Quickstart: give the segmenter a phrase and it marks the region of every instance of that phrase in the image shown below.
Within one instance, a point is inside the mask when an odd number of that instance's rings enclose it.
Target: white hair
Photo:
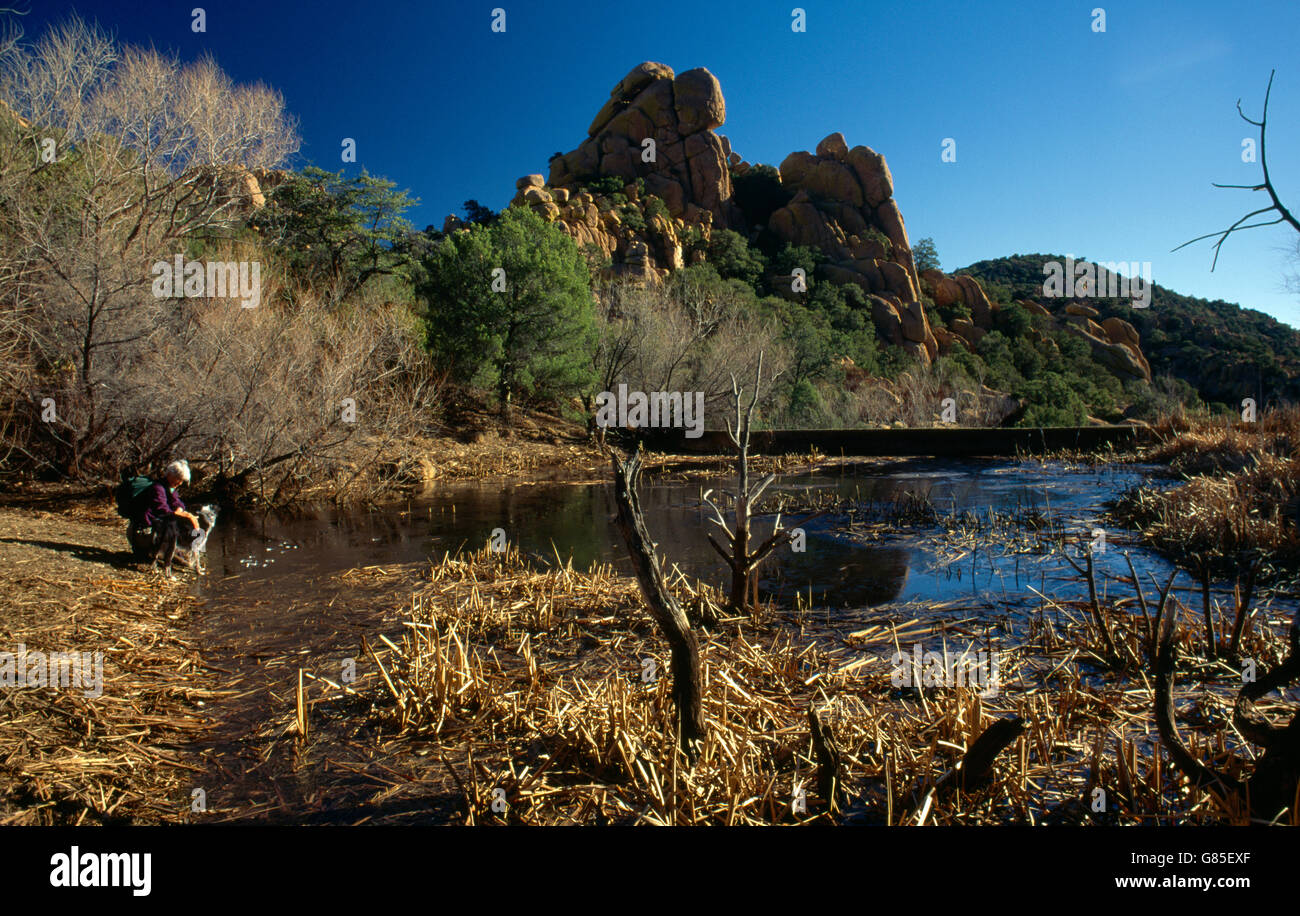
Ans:
[[[183,460],[176,460],[168,464],[164,469],[163,474],[165,478],[179,477],[182,483],[187,484],[191,481],[191,475],[190,468],[187,462]]]

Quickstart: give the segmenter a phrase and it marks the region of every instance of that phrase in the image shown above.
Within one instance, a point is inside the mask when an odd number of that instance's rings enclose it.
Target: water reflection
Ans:
[[[211,548],[213,575],[203,590],[214,597],[236,591],[245,596],[292,591],[294,579],[315,578],[354,567],[417,562],[463,548],[480,548],[499,527],[518,548],[545,561],[571,558],[578,569],[605,562],[630,571],[615,519],[610,485],[547,484],[451,484],[405,506],[345,511],[329,508],[261,518],[237,517],[220,529]],[[931,550],[919,545],[918,531],[900,531],[875,539],[855,535],[843,515],[818,519],[808,525],[806,551],[779,550],[763,568],[759,591],[789,605],[797,592],[823,607],[868,607],[901,599],[946,598],[985,591],[1006,592],[1011,572],[1018,588],[1021,571],[987,557],[984,567],[972,564],[973,577],[937,564]],[[865,475],[812,475],[785,479],[771,493],[818,490],[849,498],[866,510],[913,494],[929,498],[940,511],[1036,509],[1083,531],[1099,514],[1103,502],[1142,480],[1142,472],[1134,468],[1073,470],[1000,461],[913,461]],[[728,485],[726,478],[703,483],[647,483],[641,495],[647,526],[665,558],[688,575],[723,586],[729,573],[707,541],[710,514],[699,499],[704,488]],[[772,517],[756,519],[756,537],[770,534]]]

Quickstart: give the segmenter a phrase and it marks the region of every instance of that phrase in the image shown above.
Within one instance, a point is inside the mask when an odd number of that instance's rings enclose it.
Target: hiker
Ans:
[[[161,481],[155,481],[137,496],[134,503],[129,536],[137,559],[145,559],[158,543],[157,537],[169,519],[173,518],[184,521],[190,528],[199,529],[199,519],[185,509],[185,505],[176,492],[182,485],[189,483],[191,477],[189,464],[181,459],[170,463],[164,468]]]

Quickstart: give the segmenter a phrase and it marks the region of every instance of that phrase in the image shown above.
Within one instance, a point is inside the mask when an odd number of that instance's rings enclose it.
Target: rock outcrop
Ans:
[[[513,204],[529,206],[549,221],[554,221],[581,246],[593,246],[613,261],[613,275],[652,282],[685,265],[685,240],[690,233],[707,241],[714,225],[737,225],[740,213],[734,203],[728,161],[731,145],[713,130],[725,121],[725,103],[718,80],[704,67],[677,74],[668,66],[648,61],[635,68],[613,87],[609,98],[588,127],[588,138],[571,152],[552,156],[548,180],[537,174],[518,180]],[[625,200],[610,206],[609,195],[594,195],[589,186],[599,181],[608,185],[611,180]],[[662,205],[650,205],[650,198],[657,199]]]
[[[766,228],[781,242],[815,247],[828,257],[817,278],[837,284],[855,283],[867,294],[877,330],[927,363],[938,354],[938,344],[920,302],[921,290],[902,216],[893,198],[892,176],[883,157],[866,146],[850,147],[841,133],[830,134],[811,152],[795,152],[782,163],[779,177],[791,195],[789,202],[771,214],[767,227],[748,227],[733,197],[732,175],[744,175],[750,168],[715,129],[725,122],[726,106],[718,80],[704,67],[677,74],[663,63],[647,62],[636,67],[614,86],[608,99],[589,126],[587,139],[572,151],[552,157],[548,178],[533,174],[519,179],[513,204],[531,207],[548,221],[554,221],[581,246],[593,245],[611,259],[615,275],[652,278],[663,276],[685,263],[687,236],[707,242],[716,227],[732,228],[747,234]],[[626,199],[613,206],[589,189],[598,182]],[[646,198],[658,198],[663,207],[646,207]]]
[[[1143,379],[1149,382],[1152,378],[1150,366],[1139,345],[1139,334],[1129,322],[1117,317],[1106,318],[1100,325],[1092,319],[1098,313],[1089,308],[1093,313],[1093,317],[1086,317],[1070,312],[1067,306],[1067,327],[1088,342],[1094,360],[1121,378]]]
[[[518,179],[513,204],[528,207],[569,234],[581,247],[592,246],[612,263],[606,275],[653,283],[703,255],[703,246],[717,227],[735,229],[752,241],[760,237],[819,250],[827,260],[818,267],[817,281],[860,286],[878,334],[926,363],[957,346],[973,347],[993,328],[997,310],[975,278],[927,270],[918,275],[904,221],[894,197],[893,177],[883,156],[865,145],[850,146],[842,133],[831,133],[811,151],[792,152],[779,166],[780,184],[789,197],[760,225],[748,226],[734,197],[733,177],[742,178],[752,169],[716,130],[726,122],[726,105],[718,80],[705,68],[676,73],[664,64],[646,61],[633,69],[615,85],[587,130],[587,138],[572,151],[551,157],[549,175],[531,174]],[[1097,359],[1121,377],[1151,377],[1133,326],[1113,318],[1097,324],[1098,313],[1076,302],[1057,314],[1034,302],[1022,302],[1027,310],[1085,337]],[[924,305],[927,296],[939,309],[963,303],[971,315],[936,331],[929,323]],[[787,298],[800,298],[788,278],[768,277],[774,291]],[[449,216],[445,231],[459,227],[459,220]]]
[[[1022,300],[1017,303],[1032,315],[1050,318],[1053,327],[1066,329],[1078,335],[1089,345],[1093,358],[1118,377],[1151,380],[1151,369],[1140,347],[1140,336],[1132,324],[1117,317],[1111,317],[1097,323],[1100,313],[1092,306],[1078,302],[1068,302],[1055,313],[1038,302]],[[998,308],[991,303],[976,279],[967,275],[949,276],[930,268],[920,274],[921,289],[940,309],[963,303],[970,311],[972,318],[951,320],[947,329],[953,335],[939,334],[939,353],[948,353],[957,338],[972,350],[993,327]]]
[[[659,197],[667,204],[670,216],[690,218],[690,205],[710,213],[713,225],[731,225],[737,220],[728,165],[729,144],[713,131],[725,122],[726,105],[718,81],[706,68],[697,68],[675,75],[671,67],[650,61],[636,67],[611,90],[610,97],[588,128],[588,138],[572,152],[551,158],[549,186],[570,187],[581,182],[604,177],[615,177],[630,182],[642,177],[648,193]]]
[[[865,146],[849,147],[844,135],[838,132],[825,137],[811,154],[805,151],[789,154],[780,166],[781,184],[794,193],[788,204],[772,213],[767,227],[781,242],[820,249],[829,260],[819,267],[819,277],[837,284],[856,283],[870,298],[873,319],[880,334],[927,363],[938,354],[938,344],[920,301],[921,289],[902,216],[892,196],[892,177],[883,156]]]

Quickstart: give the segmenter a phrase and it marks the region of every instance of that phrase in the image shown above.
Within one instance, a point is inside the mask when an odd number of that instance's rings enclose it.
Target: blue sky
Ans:
[[[1110,261],[1151,261],[1153,281],[1187,294],[1240,302],[1300,327],[1300,293],[1284,289],[1297,235],[1283,225],[1231,237],[1213,274],[1207,242],[1172,254],[1173,247],[1267,204],[1262,193],[1213,189],[1210,182],[1254,183],[1260,166],[1241,162],[1241,140],[1257,131],[1237,118],[1235,102],[1258,119],[1270,70],[1277,68],[1269,112],[1270,171],[1284,202],[1300,212],[1300,5],[1294,0],[1126,2],[1039,0],[880,3],[814,0],[642,3],[490,0],[480,3],[205,0],[18,0],[29,37],[74,10],[116,32],[122,40],[174,51],[184,59],[210,52],[237,81],[263,81],[281,91],[300,122],[303,144],[298,163],[384,174],[422,200],[411,221],[439,225],[469,197],[499,209],[509,201],[518,175],[545,171],[548,155],[576,147],[613,84],[641,60],[658,60],[678,70],[707,66],[721,81],[729,115],[721,131],[747,161],[774,163],[836,131],[887,156],[910,237],[934,237],[945,270],[1012,253],[1057,252]],[[343,137],[357,139],[358,163],[344,167],[338,154]],[[202,4],[208,31],[192,33],[190,11]],[[492,8],[506,9],[506,33],[491,32]],[[794,4],[806,10],[807,32],[791,31]],[[956,140],[957,162],[941,162],[943,139]],[[1105,8],[1106,32],[1094,33],[1092,9]]]

